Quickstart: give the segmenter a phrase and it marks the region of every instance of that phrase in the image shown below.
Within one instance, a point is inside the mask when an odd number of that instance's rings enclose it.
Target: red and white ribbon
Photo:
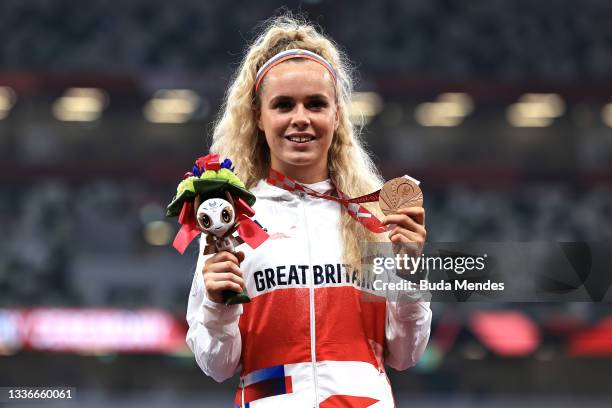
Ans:
[[[362,224],[370,231],[376,233],[381,233],[389,230],[377,217],[360,204],[362,203],[378,201],[380,190],[369,194],[354,198],[350,198],[340,191],[334,183],[338,197],[318,192],[306,186],[275,170],[270,169],[268,176],[267,181],[270,184],[288,191],[300,191],[312,196],[319,198],[337,202],[347,209],[350,216]]]

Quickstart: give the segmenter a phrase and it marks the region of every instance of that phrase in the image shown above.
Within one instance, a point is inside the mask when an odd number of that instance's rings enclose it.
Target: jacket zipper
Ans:
[[[310,342],[313,377],[315,396],[315,407],[319,408],[318,393],[318,380],[316,362],[316,331],[314,289],[314,276],[310,273],[309,286],[310,326]],[[310,237],[306,213],[305,202],[305,194],[300,192],[299,195],[304,219],[304,223],[306,235],[306,242],[309,264],[312,269],[312,256],[310,242]]]
[[[241,389],[242,387],[241,394],[241,408],[245,408],[245,395],[244,386],[245,388],[244,382],[244,378],[242,378],[240,379],[241,385]]]

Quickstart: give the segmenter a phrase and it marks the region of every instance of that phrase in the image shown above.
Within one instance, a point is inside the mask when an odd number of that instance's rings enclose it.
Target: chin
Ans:
[[[316,165],[317,163],[316,158],[317,160],[317,155],[310,152],[306,154],[292,154],[285,158],[283,161],[288,164],[294,166],[305,166]]]

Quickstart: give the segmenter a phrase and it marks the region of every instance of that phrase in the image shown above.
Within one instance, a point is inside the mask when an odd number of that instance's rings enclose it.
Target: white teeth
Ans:
[[[308,142],[314,139],[314,137],[308,136],[291,136],[293,137],[288,137],[289,140],[293,142],[299,143],[303,143]]]

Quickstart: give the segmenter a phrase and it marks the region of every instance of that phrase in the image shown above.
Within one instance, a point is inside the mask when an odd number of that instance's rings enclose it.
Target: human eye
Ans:
[[[316,98],[311,100],[307,103],[307,107],[310,109],[315,110],[321,110],[327,107],[328,105],[327,101],[323,100],[325,99]]]
[[[293,105],[293,102],[289,99],[280,99],[273,102],[272,107],[273,109],[277,109],[282,111],[286,111],[292,109]]]

